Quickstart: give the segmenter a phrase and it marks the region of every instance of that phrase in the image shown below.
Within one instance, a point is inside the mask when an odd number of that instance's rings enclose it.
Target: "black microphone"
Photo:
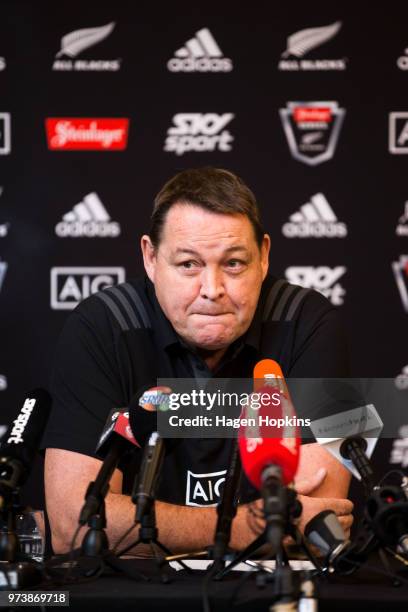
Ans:
[[[217,507],[217,521],[214,540],[214,562],[217,566],[222,559],[227,549],[230,540],[232,523],[237,511],[238,496],[242,474],[242,470],[238,440],[236,437],[233,442],[228,470],[224,486],[221,500]]]
[[[155,401],[154,385],[156,383],[151,381],[140,387],[133,397],[129,405],[129,422],[132,433],[140,446],[144,447],[152,433],[157,430],[157,412],[149,410],[143,407],[146,403],[153,403],[152,401],[148,402],[148,399]],[[156,395],[157,402],[160,402],[160,395],[158,392]]]
[[[136,505],[136,521],[141,522],[144,516],[148,515],[153,505],[166,451],[165,442],[157,432],[153,432],[145,446],[140,470],[132,491],[132,500]]]
[[[324,510],[313,517],[307,524],[305,528],[304,533],[309,542],[318,548],[324,554],[325,562],[331,566],[339,555],[343,554],[350,544],[336,514],[331,510]]]
[[[144,393],[152,387],[149,382],[138,389],[127,408],[112,411],[107,420],[96,449],[97,456],[104,460],[98,474],[96,480],[89,483],[85,496],[85,502],[80,513],[79,522],[83,526],[91,517],[100,511],[101,505],[107,494],[109,487],[109,483],[115,469],[124,455],[129,451],[144,445],[146,439],[157,427],[156,413],[148,411],[139,405]],[[132,432],[137,431],[136,437]]]
[[[138,442],[144,449],[140,470],[135,479],[131,494],[132,500],[136,505],[136,521],[141,522],[143,517],[147,516],[151,511],[162,470],[165,455],[173,450],[180,440],[163,439],[157,431],[157,410],[160,410],[160,405],[165,403],[168,394],[163,387],[155,387],[144,385],[135,396],[129,407],[129,418],[132,432]],[[145,407],[149,404],[155,406],[155,411]]]
[[[370,526],[382,544],[388,546],[399,546],[402,550],[404,555],[408,555],[408,499],[405,491],[403,487],[394,485],[383,485],[375,488],[366,502],[365,512],[365,516]]]
[[[27,394],[21,410],[5,434],[0,447],[0,511],[8,503],[13,493],[18,492],[19,488],[26,482],[34,462],[35,456],[39,449],[44,430],[50,414],[52,403],[51,397],[45,389],[35,389]]]
[[[366,454],[367,444],[366,440],[360,436],[352,436],[345,439],[340,446],[340,453],[343,458],[351,461],[359,474],[364,485],[367,491],[371,491],[374,485],[374,473],[369,459]]]
[[[103,461],[102,465],[95,480],[89,483],[85,496],[85,502],[81,510],[78,524],[85,525],[91,517],[100,512],[101,505],[107,494],[109,487],[109,483],[114,471],[122,458],[127,452],[136,448],[137,444],[131,433],[127,408],[113,411],[107,420],[107,424],[104,428],[97,446],[96,453]]]

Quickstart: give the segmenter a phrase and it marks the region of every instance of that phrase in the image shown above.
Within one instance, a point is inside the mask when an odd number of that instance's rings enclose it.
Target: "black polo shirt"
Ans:
[[[229,347],[217,369],[211,373],[204,361],[182,341],[163,312],[156,298],[154,287],[147,277],[108,288],[83,301],[69,316],[60,337],[56,353],[51,388],[54,401],[52,412],[43,440],[43,448],[59,448],[95,457],[95,447],[111,409],[127,407],[139,388],[160,378],[200,378],[214,376],[221,378],[252,378],[253,368],[260,359],[270,358],[279,362],[286,377],[348,377],[348,359],[345,337],[337,310],[320,293],[291,284],[268,275],[263,284],[255,315],[247,332]],[[166,456],[157,498],[171,503],[204,506],[218,504],[231,450],[231,439],[185,439]],[[132,462],[124,467],[124,493],[129,492],[140,458],[136,452]],[[244,478],[240,499],[246,501],[258,495]]]

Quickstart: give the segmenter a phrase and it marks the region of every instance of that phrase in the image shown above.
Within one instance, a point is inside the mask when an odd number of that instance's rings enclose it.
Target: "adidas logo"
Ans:
[[[62,238],[65,237],[109,237],[114,238],[120,235],[121,231],[119,223],[112,221],[103,204],[96,193],[92,192],[84,197],[83,201],[75,205],[72,210],[63,216],[63,220],[57,224],[55,230],[57,235]]]
[[[299,211],[290,216],[290,221],[284,224],[282,228],[283,235],[288,238],[343,238],[347,236],[347,227],[345,223],[339,222],[329,203],[323,193],[318,193],[311,197],[310,201],[301,206]]]
[[[408,238],[408,201],[406,202],[405,203],[405,209],[404,213],[399,219],[399,221],[396,230],[396,235],[399,236],[407,236]]]
[[[174,72],[230,72],[233,68],[232,60],[223,56],[222,52],[216,41],[208,28],[203,28],[196,32],[194,37],[187,41],[185,45],[176,51],[173,58],[168,61],[167,66],[169,71]]]

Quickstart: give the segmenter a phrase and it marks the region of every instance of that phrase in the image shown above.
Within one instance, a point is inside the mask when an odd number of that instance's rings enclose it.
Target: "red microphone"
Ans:
[[[268,540],[275,550],[279,547],[283,537],[286,518],[286,495],[283,487],[293,481],[299,462],[300,442],[294,408],[279,364],[273,360],[265,359],[256,364],[254,371],[254,391],[251,395],[249,403],[241,416],[241,427],[239,431],[239,443],[242,465],[249,480],[261,492],[264,502],[264,512],[267,525],[266,534]]]

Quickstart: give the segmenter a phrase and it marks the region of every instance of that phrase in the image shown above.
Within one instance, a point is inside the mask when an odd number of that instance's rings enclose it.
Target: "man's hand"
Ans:
[[[327,475],[326,468],[320,468],[315,475],[295,482],[295,486],[299,500],[302,504],[303,510],[298,526],[303,533],[305,527],[310,520],[317,514],[324,510],[330,509],[334,511],[338,518],[345,532],[347,538],[350,538],[350,529],[353,522],[352,509],[353,511],[353,504],[351,500],[331,497],[313,497],[312,494],[321,486]]]

